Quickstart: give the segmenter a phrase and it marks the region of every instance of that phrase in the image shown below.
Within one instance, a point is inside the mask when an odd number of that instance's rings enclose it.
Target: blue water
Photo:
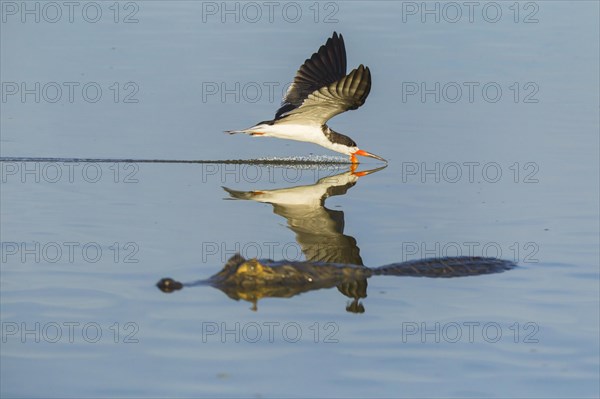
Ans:
[[[261,3],[227,3],[228,15],[221,2],[145,1],[126,3],[98,3],[103,15],[94,24],[94,6],[75,8],[71,24],[66,6],[56,23],[54,11],[43,3],[27,2],[30,9],[40,8],[40,23],[20,10],[24,3],[3,2],[0,42],[2,93],[0,157],[100,158],[134,160],[122,163],[4,160],[1,164],[1,397],[599,397],[599,58],[598,3],[557,1],[480,3],[470,16],[466,5],[458,13],[445,3],[426,3],[429,10],[439,7],[439,23],[416,2],[324,2],[278,3],[269,21],[269,9]],[[364,264],[370,266],[448,255],[497,256],[519,264],[505,273],[447,279],[380,276],[369,279],[362,315],[345,310],[352,300],[334,288],[309,292],[289,298],[263,298],[256,303],[232,300],[215,288],[199,285],[166,295],[154,286],[163,276],[187,283],[212,276],[236,250],[246,257],[305,259],[305,242],[271,203],[231,200],[222,186],[241,191],[292,189],[316,216],[304,219],[317,231],[334,231],[352,238]],[[187,163],[142,163],[135,160],[215,160],[333,156],[337,155],[312,144],[222,134],[223,130],[242,128],[272,117],[297,67],[335,31],[344,35],[350,68],[368,64],[373,76],[372,91],[364,107],[332,119],[329,126],[356,139],[360,147],[388,159],[388,167],[365,177],[349,177],[348,164],[304,167]],[[347,192],[332,195],[319,205],[320,188],[348,183]],[[367,158],[359,171],[382,166]]]

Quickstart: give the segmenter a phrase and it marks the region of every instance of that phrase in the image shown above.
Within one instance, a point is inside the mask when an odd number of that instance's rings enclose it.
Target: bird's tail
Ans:
[[[251,127],[245,129],[235,130],[228,130],[224,131],[224,133],[233,134],[243,133],[248,134],[253,136],[257,135],[261,136],[265,134],[264,130],[269,128],[273,121],[265,121],[257,124]]]
[[[252,198],[253,196],[253,192],[251,191],[241,191],[230,189],[226,187],[222,186],[223,189],[229,193],[232,199],[238,199],[247,200]]]
[[[243,133],[247,134],[251,136],[261,136],[265,135],[265,133],[254,130],[256,128],[248,128],[250,129],[238,130],[232,130],[224,131],[224,133],[233,134]]]

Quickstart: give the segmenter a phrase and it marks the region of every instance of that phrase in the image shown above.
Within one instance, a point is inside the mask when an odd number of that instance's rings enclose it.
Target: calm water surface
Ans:
[[[3,160],[1,194],[1,397],[433,397],[595,397],[599,395],[598,151],[598,3],[590,2],[497,3],[502,14],[497,23],[491,8],[476,7],[470,23],[468,8],[454,24],[455,12],[441,4],[439,24],[421,10],[420,3],[365,2],[297,3],[303,15],[298,20],[287,2],[279,4],[270,23],[266,7],[259,16],[240,3],[240,22],[222,12],[221,3],[142,1],[116,12],[103,2],[101,21],[90,24],[76,11],[70,24],[67,8],[57,23],[21,21],[19,11],[3,9],[1,44],[2,74],[1,156],[200,160],[333,155],[315,145],[221,134],[271,117],[296,68],[336,30],[344,34],[350,67],[366,63],[373,72],[373,88],[365,107],[332,120],[331,127],[354,138],[360,146],[389,160],[388,168],[359,178],[342,165],[299,167],[211,164],[22,162]],[[214,275],[237,250],[247,257],[304,260],[319,252],[351,257],[371,266],[450,255],[493,256],[516,262],[518,267],[503,273],[454,278],[372,277],[357,314],[351,311],[352,300],[334,287],[286,298],[235,301],[213,287],[197,286],[166,294],[154,285],[164,276],[188,283]],[[270,193],[276,200],[235,200],[223,189]],[[30,88],[40,81],[39,96],[7,93],[25,82]],[[89,83],[103,91],[96,103],[81,88]],[[65,82],[77,82],[71,103]],[[367,160],[358,170],[377,168],[381,164]],[[62,97],[54,103],[56,85],[63,87]]]

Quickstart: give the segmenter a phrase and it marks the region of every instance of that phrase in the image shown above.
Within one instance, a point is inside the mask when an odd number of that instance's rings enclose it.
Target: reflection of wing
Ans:
[[[323,178],[312,185],[294,187],[283,189],[242,192],[224,188],[233,198],[244,199],[273,204],[274,213],[283,217],[287,220],[289,228],[296,234],[297,242],[301,247],[307,261],[346,264],[363,265],[356,241],[353,237],[343,234],[344,226],[344,212],[324,208],[324,201],[330,196],[345,194],[349,188],[355,185],[359,175],[352,172],[346,172],[336,175]],[[361,176],[370,172],[360,172]]]
[[[346,264],[363,265],[356,241],[353,237],[343,234],[344,226],[344,211],[329,210],[323,206],[316,208],[301,206],[274,205],[274,213],[287,219],[289,228],[296,234],[296,240],[301,247],[307,261],[312,262],[320,262]]]

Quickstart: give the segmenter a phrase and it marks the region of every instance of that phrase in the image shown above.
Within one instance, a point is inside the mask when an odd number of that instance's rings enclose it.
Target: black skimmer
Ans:
[[[370,91],[371,85],[371,76],[369,68],[361,65],[346,75],[346,53],[343,37],[334,32],[332,37],[301,66],[286,93],[282,103],[273,120],[263,121],[247,129],[226,131],[231,134],[244,133],[254,136],[273,137],[314,143],[334,151],[349,155],[353,164],[358,163],[357,155],[371,157],[386,162],[383,158],[360,149],[352,139],[329,128],[326,123],[329,119],[348,110],[354,110],[363,105]]]

